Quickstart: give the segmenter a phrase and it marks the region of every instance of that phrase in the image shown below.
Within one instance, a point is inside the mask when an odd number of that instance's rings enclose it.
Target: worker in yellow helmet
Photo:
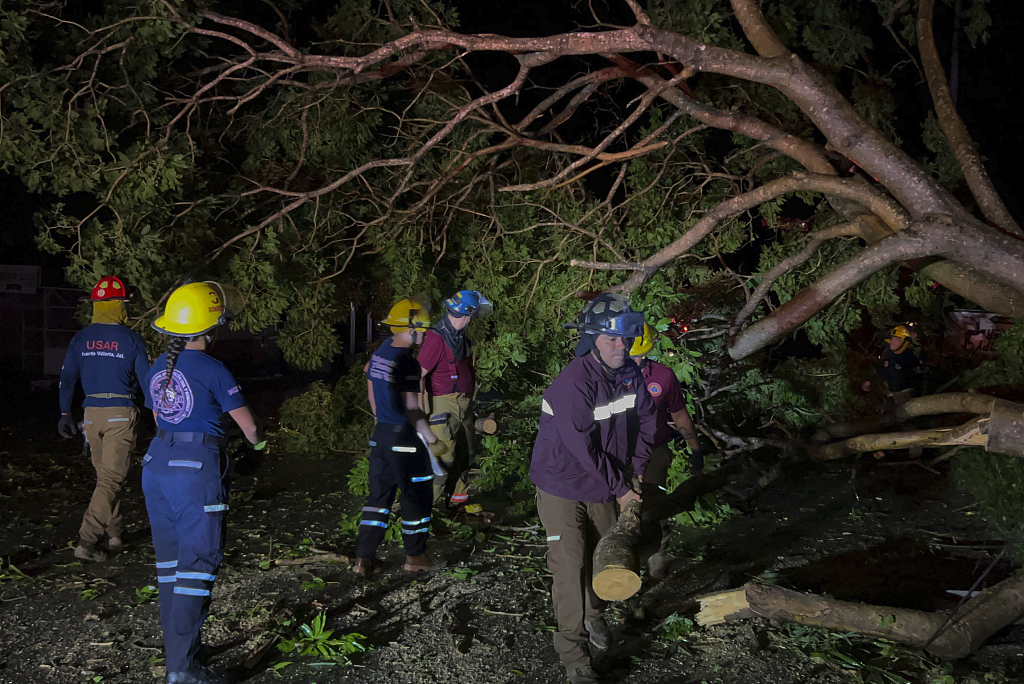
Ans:
[[[885,382],[887,391],[885,410],[891,412],[913,397],[921,369],[920,360],[911,348],[911,342],[916,336],[909,325],[898,325],[891,329],[887,342],[888,346],[884,351],[876,368],[879,375]]]
[[[259,451],[267,444],[232,374],[222,363],[207,354],[217,327],[230,321],[235,313],[227,299],[231,289],[211,281],[180,286],[170,294],[163,314],[153,324],[153,328],[169,337],[166,353],[157,358],[143,385],[147,406],[153,410],[158,430],[143,461],[143,486],[155,550],[161,620],[166,652],[167,684],[209,684],[225,681],[197,662],[201,628],[208,611],[213,583],[223,556],[225,522],[228,508],[226,442],[223,418],[226,413],[238,424],[248,441]]]
[[[647,509],[667,494],[667,478],[673,455],[669,447],[673,429],[681,435],[690,448],[689,471],[699,473],[704,467],[704,454],[686,406],[686,400],[679,382],[672,369],[649,358],[657,340],[657,331],[645,322],[642,335],[634,339],[629,355],[639,366],[648,391],[653,400],[657,414],[656,430],[649,463],[643,481],[643,498]],[[670,560],[667,551],[670,530],[667,521],[653,521],[659,523],[661,538],[659,549],[648,561],[648,567],[654,579],[661,579],[665,574]]]
[[[362,511],[353,572],[365,576],[372,574],[377,550],[384,539],[397,490],[401,489],[402,533],[407,557],[403,567],[407,572],[420,573],[443,567],[444,563],[433,558],[427,551],[433,496],[433,479],[441,470],[437,465],[437,458],[445,448],[432,431],[419,402],[421,368],[412,350],[422,344],[430,323],[427,306],[409,299],[403,299],[393,306],[383,324],[389,326],[392,334],[372,356],[365,369],[370,406],[377,422],[370,441],[369,466],[369,494]]]

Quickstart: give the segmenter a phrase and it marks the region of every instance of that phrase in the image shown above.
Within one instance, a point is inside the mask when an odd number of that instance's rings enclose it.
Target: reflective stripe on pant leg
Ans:
[[[174,523],[174,513],[163,491],[160,477],[147,465],[155,459],[166,458],[162,453],[165,448],[160,440],[155,440],[150,452],[151,458],[143,468],[142,483],[157,563],[157,578],[159,594],[159,607],[161,630],[165,637],[165,647],[167,641],[166,637],[171,633],[171,614],[173,606],[174,577],[177,570],[178,546]]]
[[[417,556],[425,553],[430,530],[431,513],[433,501],[433,489],[431,480],[421,479],[431,472],[429,456],[425,448],[421,447],[415,455],[403,461],[401,469],[402,482],[401,505],[403,542],[407,556]]]
[[[591,560],[587,554],[586,533],[586,504],[564,499],[538,490],[537,502],[538,512],[548,538],[547,565],[553,576],[552,597],[557,629],[553,636],[554,647],[563,665],[567,668],[580,667],[591,664],[586,646],[588,640],[584,628],[585,596],[589,565]]]
[[[369,459],[368,483],[369,493],[363,508],[359,528],[356,554],[358,558],[375,559],[377,549],[384,539],[389,519],[390,511],[398,485],[394,472],[393,463],[395,459],[408,457],[407,454],[392,451],[396,434],[378,428],[374,433]]]
[[[167,671],[181,671],[193,667],[200,643],[200,632],[208,611],[214,582],[222,558],[226,511],[207,512],[206,506],[226,501],[226,490],[221,475],[221,451],[215,445],[186,443],[172,445],[170,457],[158,464],[151,461],[147,468],[162,468],[165,492],[175,512],[175,532],[178,542],[178,561],[173,588],[174,597],[170,619],[170,634],[165,633]],[[168,464],[176,460],[192,460],[201,462],[201,469],[173,467]]]

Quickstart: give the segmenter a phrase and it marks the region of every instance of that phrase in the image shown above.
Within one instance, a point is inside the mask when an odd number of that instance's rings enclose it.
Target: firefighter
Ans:
[[[207,354],[217,327],[233,319],[233,307],[224,301],[229,289],[212,282],[189,283],[171,292],[163,314],[152,326],[169,337],[165,354],[158,357],[145,382],[146,403],[156,418],[157,432],[143,461],[143,489],[152,531],[159,589],[160,619],[165,641],[167,684],[208,684],[225,681],[197,662],[201,628],[208,612],[212,588],[222,559],[228,505],[226,445],[224,419],[227,413],[257,451],[264,449],[267,443],[230,370]]]
[[[643,314],[632,311],[625,297],[603,293],[587,304],[574,326],[582,332],[574,360],[567,365],[543,394],[538,435],[532,454],[530,476],[537,489],[538,512],[547,535],[549,568],[553,576],[552,596],[557,626],[553,643],[571,683],[593,684],[597,681],[591,658],[610,648],[611,635],[602,617],[603,604],[591,588],[592,553],[599,537],[616,523],[618,507],[641,499],[639,484],[648,463],[656,430],[656,410],[639,368],[627,355],[633,339],[643,334]]]
[[[122,519],[120,513],[120,493],[128,473],[130,456],[135,445],[139,416],[134,401],[139,395],[140,383],[151,369],[144,339],[125,325],[127,314],[127,293],[123,281],[116,277],[104,277],[92,289],[92,323],[74,336],[69,346],[61,373],[59,434],[66,438],[74,437],[80,427],[71,414],[71,404],[76,382],[80,379],[85,393],[83,429],[91,449],[91,459],[97,474],[97,482],[89,505],[84,515],[74,556],[85,561],[102,561],[107,555],[96,546],[104,537],[110,550],[122,547]]]
[[[393,306],[383,324],[390,326],[392,336],[383,342],[367,364],[366,371],[369,402],[377,422],[370,441],[369,468],[369,494],[362,512],[353,572],[365,576],[372,573],[377,550],[384,539],[397,489],[401,489],[402,534],[406,555],[404,570],[415,573],[430,571],[443,567],[444,562],[435,560],[427,551],[432,503],[432,483],[437,473],[432,466],[432,456],[442,456],[445,447],[431,430],[419,404],[421,370],[412,349],[422,343],[430,322],[425,306],[406,298]]]
[[[431,430],[446,447],[446,454],[440,458],[442,474],[435,477],[433,485],[434,502],[448,494],[451,506],[463,506],[469,498],[464,475],[472,463],[473,423],[472,399],[475,386],[474,371],[471,358],[471,342],[464,332],[472,318],[489,316],[493,309],[491,303],[478,291],[462,290],[444,302],[445,313],[439,322],[427,332],[418,357],[423,377],[423,399],[421,406],[428,412]],[[454,472],[457,480],[451,483],[449,475]]]
[[[921,367],[920,361],[910,347],[914,334],[907,325],[897,325],[889,332],[888,347],[884,350],[876,370],[887,386],[885,411],[891,413],[913,397]]]
[[[656,407],[657,425],[651,456],[645,475],[642,489],[646,507],[667,494],[667,475],[674,456],[669,447],[673,426],[691,448],[687,466],[691,473],[699,473],[704,467],[704,455],[691,419],[686,407],[686,401],[677,378],[671,369],[648,358],[656,343],[658,333],[645,322],[643,335],[634,339],[629,355],[639,366],[648,390]],[[664,577],[668,563],[667,546],[669,538],[668,520],[654,521],[660,529],[660,545],[657,552],[648,559],[648,567],[655,580]]]

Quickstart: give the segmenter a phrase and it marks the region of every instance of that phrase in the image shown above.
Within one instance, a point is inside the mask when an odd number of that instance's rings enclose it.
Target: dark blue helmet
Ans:
[[[567,324],[563,327],[580,329],[581,333],[600,334],[630,338],[642,337],[644,330],[644,318],[642,313],[633,311],[627,297],[603,292],[587,304],[574,323]]]
[[[479,291],[471,290],[464,290],[457,293],[452,297],[444,301],[444,305],[448,313],[458,316],[483,317],[489,316],[493,311],[493,306]]]

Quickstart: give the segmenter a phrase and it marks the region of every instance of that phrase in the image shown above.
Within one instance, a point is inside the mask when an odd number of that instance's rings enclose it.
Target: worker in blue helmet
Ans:
[[[530,478],[537,488],[537,511],[545,529],[548,547],[547,562],[553,578],[551,593],[557,625],[553,643],[571,684],[597,684],[598,677],[593,668],[593,658],[611,647],[611,634],[602,616],[603,604],[592,587],[591,576],[595,543],[616,523],[618,508],[641,499],[640,484],[649,462],[657,428],[657,411],[640,369],[628,354],[634,339],[643,335],[643,313],[633,311],[624,296],[604,293],[587,304],[576,323],[565,326],[578,329],[581,334],[574,358],[543,393],[538,433],[531,457]]]
[[[469,498],[465,476],[472,462],[473,452],[473,398],[475,387],[474,370],[471,357],[472,343],[465,333],[472,318],[489,316],[493,310],[492,304],[477,290],[462,290],[444,302],[445,314],[427,334],[418,357],[422,372],[422,405],[428,415],[431,429],[447,450],[435,465],[440,474],[434,478],[434,500],[448,499],[453,506],[463,506]]]

